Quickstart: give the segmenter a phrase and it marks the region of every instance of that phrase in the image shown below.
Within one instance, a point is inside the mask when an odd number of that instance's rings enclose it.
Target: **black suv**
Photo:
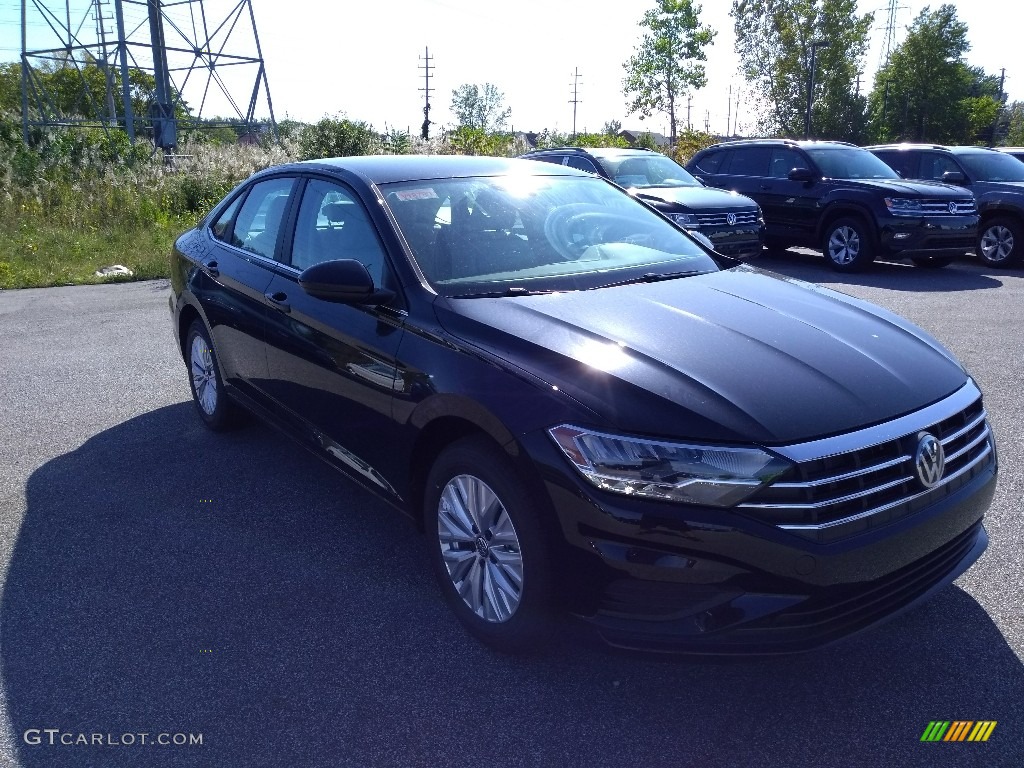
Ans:
[[[794,245],[820,247],[832,266],[839,271],[855,271],[866,266],[879,254],[909,257],[918,266],[939,267],[970,250],[976,241],[978,218],[974,198],[963,190],[941,183],[904,181],[888,166],[866,150],[847,143],[767,139],[720,143],[695,154],[686,169],[709,185],[735,191],[753,198],[763,210],[769,249]]]
[[[614,182],[654,207],[687,230],[699,232],[707,237],[715,251],[738,258],[759,254],[762,249],[764,224],[758,205],[750,198],[707,188],[673,160],[655,151],[643,149],[596,148],[586,149],[566,147],[531,151],[520,157],[558,164],[597,174]]]
[[[915,144],[901,144],[867,147],[904,178],[942,181],[966,187],[974,193],[980,216],[979,234],[976,246],[977,255],[989,265],[1003,267],[1021,262],[1024,257],[1024,163],[1009,154],[992,149],[970,146],[946,146]]]

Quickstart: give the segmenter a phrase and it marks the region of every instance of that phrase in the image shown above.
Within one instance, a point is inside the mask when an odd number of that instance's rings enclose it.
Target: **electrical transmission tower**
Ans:
[[[419,59],[425,62],[418,67],[424,71],[424,87],[417,90],[424,92],[424,106],[423,110],[424,118],[421,129],[421,137],[425,140],[429,139],[429,127],[433,122],[429,120],[430,104],[430,93],[435,89],[430,86],[431,69],[433,68],[431,62],[431,57],[429,53],[429,47],[425,47],[425,55]]]
[[[896,30],[896,20],[897,12],[903,7],[898,5],[898,0],[889,0],[886,18],[886,23],[882,47],[880,52],[879,65],[880,70],[888,64],[891,52],[895,44]]]
[[[22,107],[23,129],[26,143],[32,127],[75,126],[123,129],[131,140],[148,135],[156,147],[170,153],[177,147],[179,126],[206,127],[242,125],[252,132],[265,114],[276,139],[276,124],[251,0],[21,0],[21,29]]]

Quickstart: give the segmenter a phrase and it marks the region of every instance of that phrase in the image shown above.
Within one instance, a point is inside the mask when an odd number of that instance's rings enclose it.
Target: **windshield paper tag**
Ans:
[[[404,201],[431,199],[436,199],[439,197],[432,188],[423,188],[419,189],[413,189],[396,191],[396,195],[399,200]]]

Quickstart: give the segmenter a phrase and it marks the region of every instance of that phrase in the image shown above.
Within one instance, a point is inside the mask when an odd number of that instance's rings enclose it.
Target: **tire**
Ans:
[[[997,217],[986,221],[979,229],[979,237],[975,252],[986,265],[997,267],[1006,267],[1020,263],[1024,255],[1024,228],[1019,221],[1006,217]]]
[[[911,260],[917,267],[934,269],[946,267],[954,260],[948,257],[937,257],[933,258],[925,257],[912,257]]]
[[[240,408],[226,394],[216,354],[204,324],[198,319],[192,323],[186,336],[185,357],[189,375],[189,382],[194,404],[204,424],[213,431],[224,431],[237,425],[240,420]]]
[[[869,230],[861,219],[853,217],[842,217],[830,223],[826,228],[822,242],[822,250],[826,259],[835,270],[842,272],[854,272],[862,270],[874,260],[875,254]]]
[[[479,640],[500,652],[521,654],[541,651],[547,644],[553,630],[551,560],[535,504],[508,460],[496,446],[483,437],[471,437],[455,442],[440,454],[430,472],[424,497],[424,520],[431,564],[446,602],[466,629]]]

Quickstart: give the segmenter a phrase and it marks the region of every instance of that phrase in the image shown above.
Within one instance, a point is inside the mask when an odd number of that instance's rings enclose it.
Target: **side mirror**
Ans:
[[[792,168],[788,174],[788,179],[792,181],[801,182],[811,182],[816,181],[816,175],[810,168]]]
[[[961,186],[965,186],[968,183],[965,175],[959,171],[948,171],[943,173],[942,180],[943,183]]]
[[[308,294],[316,298],[338,303],[357,304],[377,304],[385,302],[394,297],[394,292],[386,289],[375,289],[372,277],[364,265],[355,259],[341,259],[319,263],[308,268],[299,275],[298,280],[300,287]]]

